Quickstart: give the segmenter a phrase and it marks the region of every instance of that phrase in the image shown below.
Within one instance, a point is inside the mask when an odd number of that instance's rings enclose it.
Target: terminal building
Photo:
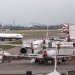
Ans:
[[[71,25],[69,25],[69,32],[70,36],[75,36],[75,24]]]

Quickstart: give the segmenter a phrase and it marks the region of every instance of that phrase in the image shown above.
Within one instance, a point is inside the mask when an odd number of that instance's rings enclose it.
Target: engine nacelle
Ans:
[[[25,54],[27,53],[27,49],[25,48],[21,48],[20,51],[20,53]]]
[[[5,39],[5,37],[1,37],[1,41],[4,41]]]

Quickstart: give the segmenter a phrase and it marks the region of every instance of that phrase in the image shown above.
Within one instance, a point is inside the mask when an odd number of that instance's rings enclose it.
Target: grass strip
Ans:
[[[15,47],[16,46],[6,45],[0,45],[0,49],[1,48],[4,50],[10,49]],[[7,43],[10,44],[18,44],[16,45],[21,44],[22,44],[22,41],[14,41]]]
[[[22,41],[18,40],[20,41],[14,41],[7,43],[10,44],[22,44]]]

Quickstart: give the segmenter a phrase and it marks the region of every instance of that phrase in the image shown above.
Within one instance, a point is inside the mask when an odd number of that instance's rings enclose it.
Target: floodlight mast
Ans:
[[[58,50],[58,56],[59,56],[60,44],[60,43],[59,41],[56,45],[56,50]],[[58,62],[60,65],[59,59],[58,57]]]
[[[59,55],[60,45],[61,44],[57,44],[58,55]]]

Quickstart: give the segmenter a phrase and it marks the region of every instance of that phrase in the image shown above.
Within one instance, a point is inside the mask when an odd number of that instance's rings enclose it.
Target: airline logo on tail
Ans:
[[[63,32],[68,33],[69,33],[69,26],[65,24],[62,24]]]
[[[67,42],[70,42],[71,41],[69,33],[69,26],[65,24],[62,24],[63,32],[66,33],[67,33],[67,40],[66,38]]]
[[[40,44],[43,46],[43,50],[46,49],[46,40],[42,40],[44,41]]]

